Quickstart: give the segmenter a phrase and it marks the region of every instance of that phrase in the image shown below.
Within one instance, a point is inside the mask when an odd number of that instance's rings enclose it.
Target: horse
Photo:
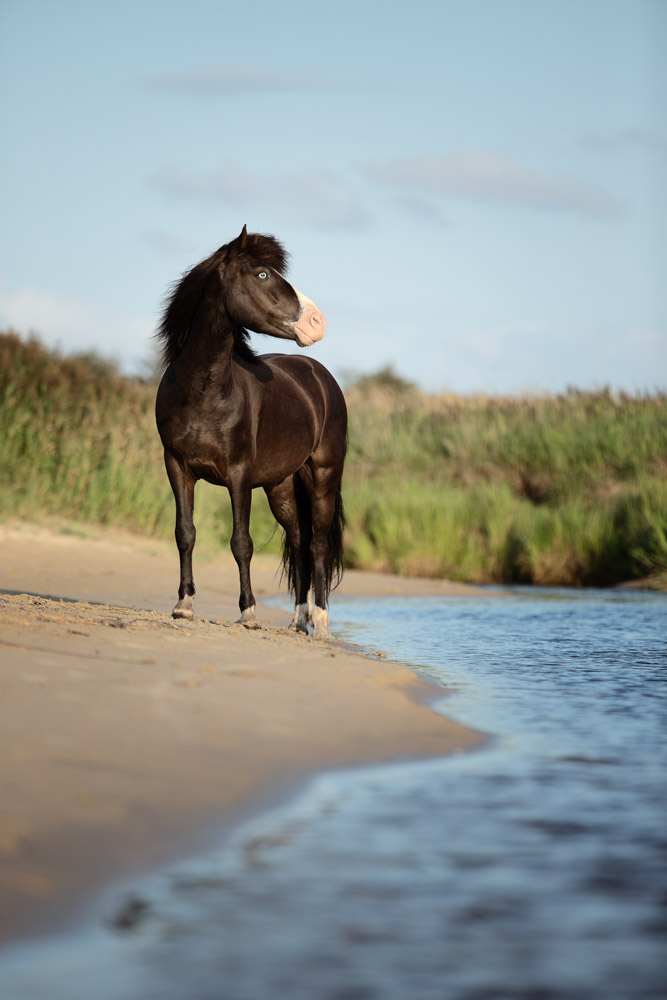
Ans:
[[[249,343],[249,330],[310,347],[325,334],[326,321],[314,302],[285,280],[288,255],[276,237],[248,232],[245,225],[239,235],[186,272],[171,290],[156,336],[162,341],[163,374],[156,397],[156,423],[163,446],[166,471],[174,495],[176,510],[175,536],[180,559],[178,601],[171,612],[174,619],[193,619],[195,589],[191,567],[196,531],[193,517],[195,484],[200,479],[229,489],[233,519],[231,550],[239,570],[241,623],[247,628],[260,628],[249,572],[254,547],[249,530],[252,489],[263,488],[273,515],[283,530],[282,566],[295,601],[292,629],[307,633],[311,621],[315,638],[329,638],[328,597],[342,576],[344,515],[341,486],[347,443],[347,410],[342,390],[328,370],[309,356],[276,354],[257,355]],[[310,608],[311,586],[315,607]]]

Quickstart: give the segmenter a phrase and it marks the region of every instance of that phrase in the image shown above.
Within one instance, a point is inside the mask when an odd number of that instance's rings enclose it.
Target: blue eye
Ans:
[[[262,271],[257,274],[258,278],[263,280],[268,278],[269,274],[265,271]]]

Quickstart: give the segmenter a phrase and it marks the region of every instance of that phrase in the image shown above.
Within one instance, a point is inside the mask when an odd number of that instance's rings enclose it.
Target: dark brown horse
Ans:
[[[342,539],[344,523],[341,484],[347,437],[347,417],[344,397],[332,375],[313,358],[275,354],[257,356],[248,345],[248,330],[294,341],[303,348],[322,338],[327,324],[315,304],[285,280],[286,252],[274,237],[247,233],[245,226],[240,235],[187,272],[171,294],[158,333],[162,340],[165,371],[157,393],[156,420],[163,444],[166,468],[176,502],[176,540],[180,556],[179,599],[172,612],[175,618],[192,619],[195,589],[192,574],[192,554],[196,535],[193,517],[195,483],[200,479],[229,489],[233,514],[232,551],[239,568],[241,622],[249,628],[259,627],[249,574],[253,545],[249,530],[252,489],[263,487],[274,516],[284,530],[283,562],[295,601],[294,629],[305,631],[311,618],[316,639],[329,637],[327,603],[330,590],[342,575]],[[309,589],[314,591],[314,610],[309,614]]]

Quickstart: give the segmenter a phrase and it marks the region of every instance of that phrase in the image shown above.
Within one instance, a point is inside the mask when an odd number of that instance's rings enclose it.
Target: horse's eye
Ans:
[[[263,280],[268,278],[268,274],[266,271],[262,271],[257,274],[258,278]]]

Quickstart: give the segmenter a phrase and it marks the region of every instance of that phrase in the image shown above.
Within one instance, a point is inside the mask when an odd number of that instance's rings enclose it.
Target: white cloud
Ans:
[[[523,205],[535,208],[571,212],[584,216],[607,217],[618,215],[621,206],[615,198],[603,190],[566,173],[544,173],[518,163],[507,154],[472,151],[461,151],[445,156],[410,156],[368,164],[365,169],[367,176],[390,185],[433,195],[479,201]]]
[[[12,291],[3,284],[0,288],[0,324],[5,328],[10,326],[20,331],[33,332],[49,337],[51,344],[62,336],[71,337],[73,333],[76,339],[85,337],[95,328],[91,311],[82,303],[73,299],[69,299],[35,287],[25,287]]]
[[[152,353],[152,337],[156,323],[153,317],[114,317],[85,302],[33,286],[10,288],[6,281],[0,280],[0,328],[4,331],[12,329],[23,335],[35,334],[45,346],[69,353],[94,352],[116,361],[124,370],[132,372],[141,370]]]
[[[297,223],[313,227],[357,228],[369,220],[361,199],[352,191],[352,186],[330,171],[320,168],[298,172],[264,175],[257,174],[235,159],[228,158],[210,167],[198,168],[175,162],[165,165],[150,178],[151,185],[167,197],[187,200],[224,202],[251,214],[262,214],[270,210],[273,214]]]

